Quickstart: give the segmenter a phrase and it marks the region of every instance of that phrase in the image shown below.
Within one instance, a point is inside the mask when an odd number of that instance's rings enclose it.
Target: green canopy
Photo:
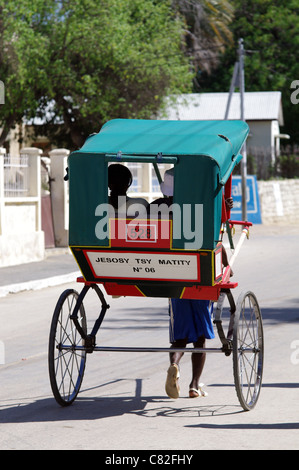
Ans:
[[[109,154],[108,155],[116,154],[119,158],[131,155],[157,156],[204,155],[214,159],[219,167],[222,184],[226,181],[235,166],[240,160],[239,152],[248,134],[248,125],[241,121],[194,121],[138,120],[115,119],[106,123],[98,134],[90,136],[80,150],[80,152]]]
[[[69,157],[70,211],[69,226],[69,245],[74,246],[109,246],[109,236],[102,240],[96,239],[95,226],[98,220],[95,213],[97,207],[108,202],[108,187],[107,172],[108,162],[119,161],[151,162],[155,165],[160,162],[174,164],[174,202],[183,207],[189,207],[193,215],[200,204],[203,209],[203,239],[202,248],[214,249],[218,241],[221,221],[222,188],[235,167],[242,157],[239,153],[249,131],[247,124],[241,121],[193,121],[137,120],[116,119],[106,123],[98,134],[90,136],[80,150],[71,153]],[[173,241],[173,249],[185,249],[187,237],[182,224],[181,229],[182,237]]]

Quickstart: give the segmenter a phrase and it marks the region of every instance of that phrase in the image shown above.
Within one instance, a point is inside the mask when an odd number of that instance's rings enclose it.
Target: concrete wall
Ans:
[[[26,148],[21,150],[21,153],[28,156],[28,175],[29,179],[28,188],[28,195],[8,197],[4,195],[4,152],[0,151],[0,267],[2,267],[43,260],[45,253],[44,233],[41,229],[41,173],[40,158],[41,150],[34,148]]]
[[[51,196],[53,219],[55,246],[60,247],[64,247],[68,246],[68,182],[63,179],[66,174],[66,169],[68,165],[67,160],[70,152],[66,149],[55,149],[49,152],[50,160],[50,173],[52,181],[51,184]]]
[[[262,223],[264,224],[299,225],[299,179],[289,179],[287,180],[281,180],[259,181],[258,186],[262,218]]]

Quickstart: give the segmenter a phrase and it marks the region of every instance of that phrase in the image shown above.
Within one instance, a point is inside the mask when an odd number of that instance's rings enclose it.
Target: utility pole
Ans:
[[[240,94],[240,119],[245,121],[244,108],[245,79],[244,76],[244,48],[243,39],[241,38],[238,42],[238,60],[235,64],[233,75],[231,83],[227,105],[224,119],[228,118],[229,111],[231,100],[237,83],[239,88]],[[246,141],[243,145],[241,152],[243,155],[241,162],[241,177],[242,199],[242,216],[243,222],[247,220],[246,188],[247,176],[247,164]]]
[[[240,97],[241,119],[243,121],[245,121],[244,112],[244,96],[245,88],[244,65],[244,50],[243,39],[239,39],[239,47],[238,51],[239,59],[239,81]],[[247,221],[247,205],[246,201],[247,197],[246,185],[247,179],[247,161],[246,142],[244,142],[243,146],[241,151],[243,155],[241,162],[241,170],[242,192],[242,217],[243,221]]]

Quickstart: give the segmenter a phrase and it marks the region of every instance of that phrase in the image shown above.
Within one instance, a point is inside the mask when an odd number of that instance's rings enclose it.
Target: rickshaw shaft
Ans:
[[[92,351],[115,352],[178,352],[189,353],[187,352],[195,353],[220,352],[220,353],[225,351],[221,348],[162,348],[154,347],[156,348],[146,347],[115,347],[95,346]],[[74,351],[83,351],[86,349],[84,346],[66,345],[61,345],[60,343],[59,348],[61,350],[68,350],[70,349]]]

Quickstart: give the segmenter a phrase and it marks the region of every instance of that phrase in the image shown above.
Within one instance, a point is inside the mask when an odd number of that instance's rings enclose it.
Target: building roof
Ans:
[[[206,93],[184,94],[177,97],[175,102],[175,96],[168,99],[169,103],[166,108],[166,113],[163,117],[170,120],[219,120],[224,119],[229,95],[229,93]],[[283,125],[283,117],[281,97],[281,92],[271,91],[265,91],[261,92],[244,92],[244,117],[246,121],[273,120],[278,120],[280,125]],[[231,100],[228,118],[230,120],[240,119],[240,93],[234,93]]]

